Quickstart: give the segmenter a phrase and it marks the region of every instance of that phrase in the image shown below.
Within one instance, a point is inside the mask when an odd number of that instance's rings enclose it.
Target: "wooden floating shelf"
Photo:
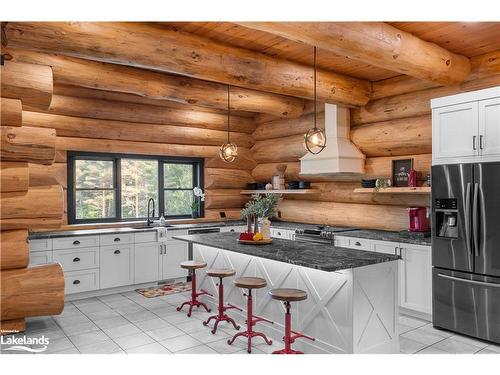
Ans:
[[[243,190],[239,193],[242,194],[270,194],[268,193],[275,194],[312,194],[317,193],[320,191],[316,189],[285,189],[283,190]]]
[[[377,190],[373,188],[358,188],[354,189],[354,193],[379,193],[402,194],[431,194],[431,187],[388,187],[386,188],[381,188]]]

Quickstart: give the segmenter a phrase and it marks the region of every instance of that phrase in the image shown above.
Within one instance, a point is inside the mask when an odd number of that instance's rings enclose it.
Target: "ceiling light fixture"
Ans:
[[[326,135],[322,129],[317,128],[317,77],[316,79],[317,71],[317,49],[314,45],[313,55],[314,63],[313,61],[314,69],[313,75],[314,87],[313,91],[314,101],[314,127],[307,132],[304,136],[304,145],[307,151],[312,154],[318,154],[325,148],[326,144]]]
[[[222,160],[229,163],[234,162],[237,158],[238,154],[237,145],[230,142],[230,87],[228,84],[227,91],[227,102],[228,106],[227,111],[228,118],[227,119],[227,142],[220,147],[219,154]]]

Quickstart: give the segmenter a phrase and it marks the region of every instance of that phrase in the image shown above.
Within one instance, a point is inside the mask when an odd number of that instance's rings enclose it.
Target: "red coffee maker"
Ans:
[[[430,230],[429,218],[427,214],[427,208],[423,207],[414,207],[408,208],[409,216],[409,232],[426,232]]]

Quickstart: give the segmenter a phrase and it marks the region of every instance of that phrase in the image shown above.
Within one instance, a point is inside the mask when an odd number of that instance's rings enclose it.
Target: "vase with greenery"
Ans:
[[[258,219],[266,217],[268,218],[274,216],[278,202],[279,202],[279,196],[275,194],[267,193],[269,194],[256,194],[252,195],[250,201],[246,203],[245,207],[242,211],[242,218],[247,220],[247,224],[249,224],[249,230],[250,228],[250,223],[253,218],[254,228],[253,234],[259,231],[258,223]]]
[[[204,202],[205,198],[205,194],[201,188],[197,187],[196,187],[194,188],[193,189],[193,201],[191,205],[191,215],[193,219],[198,217],[198,213],[200,212],[201,205],[202,203],[200,202]]]

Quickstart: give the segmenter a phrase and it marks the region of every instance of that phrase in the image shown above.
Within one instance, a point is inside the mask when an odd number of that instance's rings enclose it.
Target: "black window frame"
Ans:
[[[184,188],[180,189],[165,188],[164,183],[164,164],[174,163],[183,164],[191,164],[193,167],[193,187],[197,186],[204,190],[204,158],[163,156],[159,155],[142,155],[134,154],[85,152],[67,151],[67,179],[68,183],[67,198],[68,224],[75,224],[122,222],[144,221],[147,217],[135,218],[122,218],[121,203],[121,159],[158,160],[158,212],[155,212],[155,219],[158,219],[162,214],[167,219],[180,219],[191,218],[191,214],[187,215],[165,215],[165,203],[164,194],[165,190],[188,190]],[[114,161],[114,168],[113,177],[115,196],[115,213],[116,217],[112,218],[84,219],[76,219],[76,176],[74,168],[75,164],[75,160],[83,160],[110,160]],[[197,215],[199,217],[204,217],[204,202],[201,202]],[[94,190],[92,189],[82,189],[85,190]]]

